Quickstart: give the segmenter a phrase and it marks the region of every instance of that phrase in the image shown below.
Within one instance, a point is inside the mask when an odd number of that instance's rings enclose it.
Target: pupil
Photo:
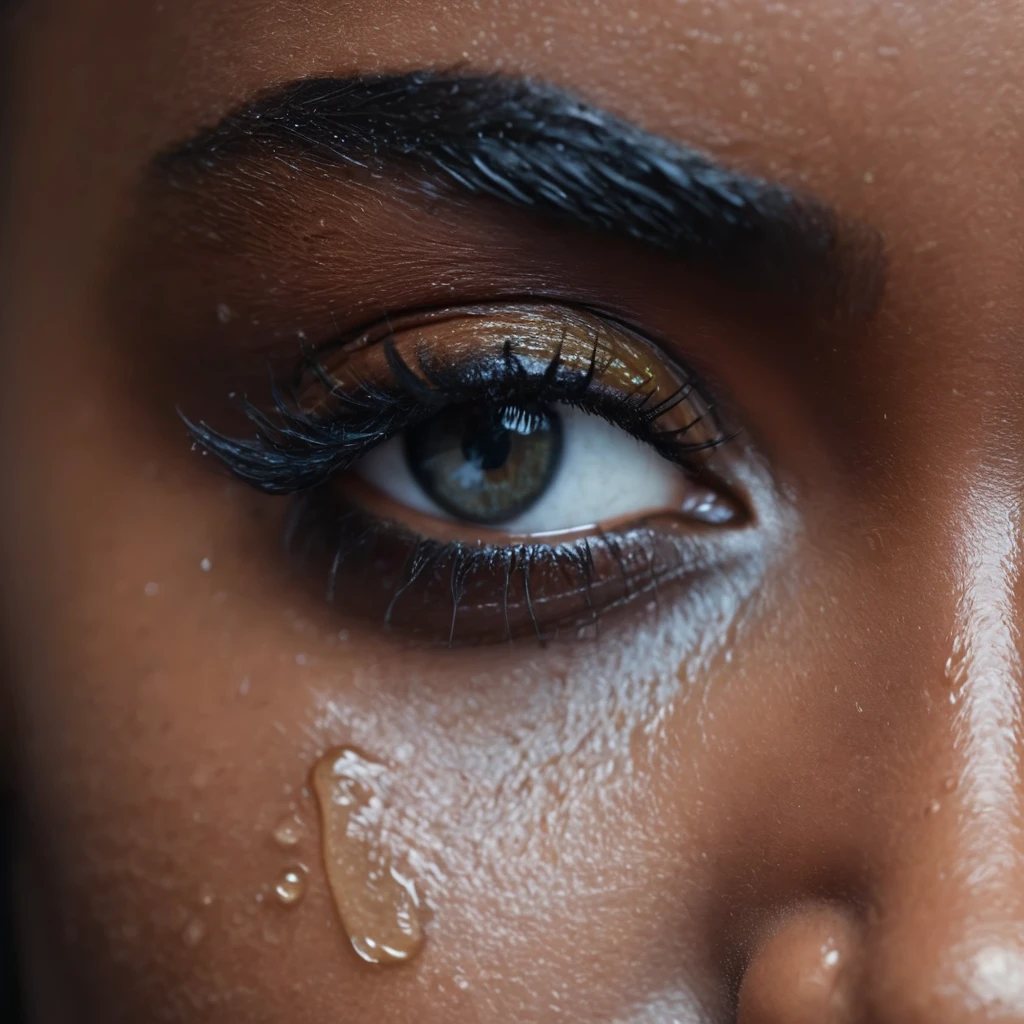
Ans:
[[[494,471],[505,465],[511,453],[512,439],[509,431],[494,417],[469,421],[462,439],[462,452],[465,459],[472,465],[485,471]]]

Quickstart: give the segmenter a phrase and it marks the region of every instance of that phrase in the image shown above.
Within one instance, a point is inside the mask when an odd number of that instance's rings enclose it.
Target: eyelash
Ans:
[[[657,421],[700,389],[691,377],[666,398],[654,404],[655,388],[626,394],[594,388],[599,369],[595,343],[589,367],[567,379],[558,379],[564,367],[560,347],[541,374],[530,374],[506,345],[503,355],[503,376],[486,380],[480,366],[464,366],[444,371],[423,369],[427,382],[418,377],[398,354],[392,333],[381,340],[396,386],[389,388],[363,381],[358,394],[344,392],[330,376],[316,352],[303,361],[296,376],[298,380],[310,375],[338,407],[331,415],[316,415],[303,410],[296,386],[283,387],[272,379],[270,415],[245,398],[240,408],[257,432],[253,439],[231,438],[211,428],[204,422],[194,423],[181,414],[195,444],[219,458],[237,478],[268,494],[287,495],[316,488],[337,473],[346,470],[374,448],[441,411],[445,406],[477,401],[508,405],[534,401],[565,404],[601,417],[655,449],[663,457],[696,476],[704,468],[696,457],[732,440],[720,427],[710,439],[688,443],[685,437],[713,412],[713,405],[704,399],[705,412],[681,429],[657,430]]]
[[[677,390],[656,401],[657,385],[626,392],[599,384],[603,369],[596,335],[588,364],[567,365],[560,343],[547,365],[531,371],[505,342],[500,358],[474,358],[441,368],[420,362],[418,375],[399,355],[390,321],[382,321],[307,354],[289,386],[272,380],[268,413],[246,398],[240,408],[255,430],[254,438],[236,439],[182,417],[196,445],[217,457],[240,480],[271,495],[299,495],[286,529],[285,549],[329,568],[327,595],[330,604],[347,597],[336,584],[343,565],[366,558],[365,571],[384,581],[381,565],[402,566],[379,602],[384,626],[392,626],[396,609],[419,589],[420,608],[411,614],[413,632],[433,633],[436,639],[454,646],[460,611],[479,616],[471,625],[475,641],[513,640],[522,628],[544,641],[567,627],[595,627],[605,612],[700,567],[704,555],[690,530],[675,531],[670,524],[639,522],[614,535],[603,532],[559,542],[523,541],[473,544],[420,537],[399,524],[381,520],[354,506],[341,506],[328,483],[376,447],[452,405],[481,401],[500,404],[559,403],[602,417],[652,448],[694,478],[704,473],[704,454],[732,440],[720,427],[712,405],[691,375],[682,373]],[[386,386],[362,379],[348,392],[328,371],[323,360],[368,337],[382,346],[391,382]],[[689,399],[696,399],[695,419],[679,428],[659,429],[659,421]],[[318,398],[311,403],[308,382],[315,386]],[[441,609],[445,599],[450,602],[450,618]],[[690,438],[701,422],[700,440]],[[619,331],[627,326],[605,321]],[[328,412],[307,412],[311,405]]]

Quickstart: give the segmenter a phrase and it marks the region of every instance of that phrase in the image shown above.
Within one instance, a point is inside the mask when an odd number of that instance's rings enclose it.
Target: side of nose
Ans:
[[[879,910],[865,921],[860,942],[861,959],[852,976],[856,989],[846,1000],[861,1011],[854,1018],[879,1024],[929,1022],[933,1024],[965,1024],[984,1021],[1024,1022],[1024,869],[1019,858],[1009,864],[999,851],[987,864],[977,848],[964,852],[969,839],[944,835],[946,825],[936,824],[934,836],[921,835],[914,851],[884,880]],[[998,867],[999,880],[988,874],[992,866]]]
[[[1021,648],[1020,523],[1014,504],[987,494],[968,518],[972,525],[957,553],[956,591],[948,605],[954,617],[943,683],[940,657],[932,664],[931,678],[899,679],[898,685],[942,693],[919,718],[920,731],[909,737],[873,798],[886,805],[877,814],[877,833],[850,837],[864,868],[863,907],[809,904],[786,914],[751,960],[740,992],[740,1024],[964,1024],[1024,1022],[1024,673]]]
[[[920,778],[944,780],[932,797],[911,786],[904,826],[894,828],[891,855],[882,859],[877,915],[867,922],[864,937],[863,1005],[869,1021],[924,1022],[1024,1021],[1024,772],[1022,768],[1022,686],[1024,682],[1020,638],[1020,524],[1017,506],[1001,490],[972,496],[970,523],[960,546],[951,648],[945,667],[950,706],[935,716]]]

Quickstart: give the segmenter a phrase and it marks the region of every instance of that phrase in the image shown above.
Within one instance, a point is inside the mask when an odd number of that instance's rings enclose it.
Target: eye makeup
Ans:
[[[230,439],[204,425],[186,422],[199,445],[221,458],[235,475],[269,494],[292,494],[320,484],[403,429],[414,427],[447,407],[480,400],[505,404],[537,398],[566,403],[607,419],[692,474],[704,471],[703,454],[723,445],[728,436],[694,380],[625,326],[570,306],[503,304],[423,313],[400,319],[389,318],[309,353],[289,387],[273,386],[270,415],[246,401],[243,409],[257,431],[254,439]]]
[[[591,310],[551,304],[507,303],[420,312],[383,320],[310,351],[289,386],[275,386],[270,410],[244,403],[255,437],[230,438],[203,424],[188,424],[198,445],[219,458],[237,477],[268,493],[299,495],[288,529],[289,550],[309,566],[327,572],[327,597],[342,610],[422,640],[452,645],[580,633],[612,609],[706,567],[716,531],[741,527],[749,517],[741,499],[710,471],[707,459],[730,438],[698,381],[631,328]],[[359,469],[400,440],[389,467],[370,474]],[[617,507],[603,498],[615,490],[617,473],[635,481]],[[599,427],[605,437],[589,439],[589,476],[575,465],[588,437]],[[546,493],[559,492],[546,526]],[[636,447],[620,450],[617,434]],[[669,482],[650,490],[648,480]]]

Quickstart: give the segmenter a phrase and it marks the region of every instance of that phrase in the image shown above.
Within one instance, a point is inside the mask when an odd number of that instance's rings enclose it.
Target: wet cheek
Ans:
[[[620,1011],[625,992],[678,983],[682,885],[665,892],[661,885],[686,867],[687,855],[668,856],[665,847],[679,840],[676,828],[652,825],[658,814],[651,774],[659,758],[658,712],[680,687],[675,671],[653,671],[654,662],[610,643],[595,652],[582,647],[504,656],[499,670],[491,654],[414,654],[409,666],[394,658],[372,670],[380,678],[360,688],[377,692],[372,715],[355,694],[324,686],[303,733],[319,739],[308,751],[318,814],[319,872],[326,878],[347,943],[369,962],[396,964],[416,958],[418,972],[450,991],[499,991],[518,1002],[523,1019],[544,1019],[550,1005],[574,1006],[580,963],[606,963],[586,984],[586,1012],[605,1016]],[[342,961],[351,954],[339,946],[334,952]],[[649,645],[664,654],[654,632]]]
[[[86,521],[103,523],[110,542],[88,548],[69,592],[85,595],[54,627],[65,641],[38,645],[49,667],[33,698],[36,736],[64,754],[56,765],[48,748],[35,752],[45,832],[57,838],[57,885],[68,896],[69,956],[83,965],[99,1002],[112,986],[123,992],[126,1013],[185,1002],[198,1008],[231,998],[236,1019],[268,1019],[269,1006],[288,1014],[292,999],[328,1019],[344,999],[354,1021],[376,1019],[379,999],[425,1022],[457,1019],[495,997],[518,1007],[517,1020],[550,1020],[554,1004],[590,1019],[613,1019],[638,992],[674,991],[672,1012],[685,1017],[687,962],[701,945],[686,910],[700,850],[680,824],[694,795],[689,752],[666,778],[665,745],[699,751],[698,695],[716,686],[708,666],[741,606],[734,574],[727,593],[695,586],[662,603],[637,606],[594,641],[467,651],[408,650],[340,620],[317,594],[273,571],[278,525],[234,485],[217,485],[219,516],[197,517],[187,487],[160,493],[145,479],[135,500],[96,509]],[[360,780],[324,757],[339,747],[354,748],[382,771]],[[385,970],[364,963],[383,954],[401,965]]]

